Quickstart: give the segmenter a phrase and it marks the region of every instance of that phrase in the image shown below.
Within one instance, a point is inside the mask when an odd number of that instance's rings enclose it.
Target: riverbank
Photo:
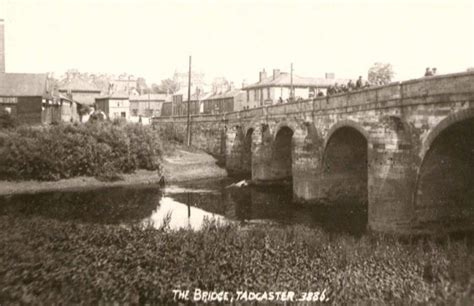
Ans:
[[[93,177],[86,177],[82,176],[69,179],[64,179],[56,181],[38,181],[34,180],[24,181],[0,181],[0,195],[9,195],[23,193],[33,193],[50,191],[67,190],[90,189],[106,187],[151,184],[156,184],[160,181],[161,177],[157,171],[142,170],[138,170],[131,174],[121,174],[122,180],[110,182],[105,181],[101,181]],[[208,178],[224,177],[227,175],[225,170],[216,165],[216,160],[208,154],[200,150],[193,149],[189,150],[183,146],[173,145],[173,149],[166,152],[162,162],[164,176],[167,183]]]

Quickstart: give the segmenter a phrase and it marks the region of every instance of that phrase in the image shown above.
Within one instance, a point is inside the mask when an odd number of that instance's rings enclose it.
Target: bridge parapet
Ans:
[[[474,72],[462,72],[464,73],[459,73],[429,77],[401,82],[403,98],[414,98],[422,96],[454,94],[469,93],[474,93]]]
[[[302,101],[289,103],[279,104],[269,106],[265,107],[267,108],[267,114],[270,115],[274,115],[289,114],[294,113],[309,112],[313,111],[313,101],[311,100],[304,100]]]

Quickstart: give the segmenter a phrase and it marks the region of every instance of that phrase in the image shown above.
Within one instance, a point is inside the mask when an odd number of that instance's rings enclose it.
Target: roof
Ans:
[[[144,95],[140,95],[130,96],[130,101],[147,101],[152,100],[157,101],[155,100],[163,101],[165,100],[167,95],[165,94],[142,94]]]
[[[96,100],[101,99],[129,99],[129,98],[128,94],[120,92],[116,92],[107,95],[101,96],[95,98]]]
[[[192,101],[201,100],[207,99],[208,96],[212,94],[213,93],[205,93],[204,90],[201,89],[197,90],[195,88],[191,88],[191,96],[190,100]],[[172,95],[175,96],[182,95],[182,101],[187,101],[188,97],[188,87],[184,87]]]
[[[239,94],[243,92],[241,89],[233,89],[226,92],[223,92],[215,93],[206,98],[208,99],[206,100],[220,99],[231,98],[235,97]]]
[[[66,95],[60,93],[59,92],[58,97],[61,99],[76,103],[77,104],[82,104],[77,101],[73,99],[72,99]]]
[[[337,83],[346,83],[350,80],[348,79],[323,78],[302,77],[293,74],[293,87],[328,87]],[[273,80],[273,76],[268,77],[259,82],[246,86],[242,89],[248,89],[266,87],[290,87],[292,82],[291,81],[291,74],[283,72]]]
[[[94,84],[89,82],[89,81],[77,77],[75,78],[62,80],[59,84],[59,90],[62,91],[83,91],[96,92],[100,92],[101,90]]]
[[[45,96],[47,93],[47,74],[19,73],[0,73],[0,96]]]

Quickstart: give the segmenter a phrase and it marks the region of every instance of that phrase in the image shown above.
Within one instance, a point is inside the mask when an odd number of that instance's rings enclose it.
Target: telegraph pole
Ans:
[[[187,146],[190,146],[191,144],[190,125],[190,105],[191,87],[191,56],[189,56],[189,66],[188,85],[188,92],[187,111]]]
[[[294,94],[293,79],[293,63],[291,63],[291,67],[290,80],[290,102],[293,102],[294,98]]]

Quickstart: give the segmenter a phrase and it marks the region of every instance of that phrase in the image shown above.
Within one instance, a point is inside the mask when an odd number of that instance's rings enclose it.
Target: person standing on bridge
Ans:
[[[356,89],[361,89],[363,87],[362,80],[362,76],[359,76],[359,77],[356,82]]]
[[[427,67],[425,71],[425,75],[424,76],[426,77],[433,76],[433,73],[429,67]]]

